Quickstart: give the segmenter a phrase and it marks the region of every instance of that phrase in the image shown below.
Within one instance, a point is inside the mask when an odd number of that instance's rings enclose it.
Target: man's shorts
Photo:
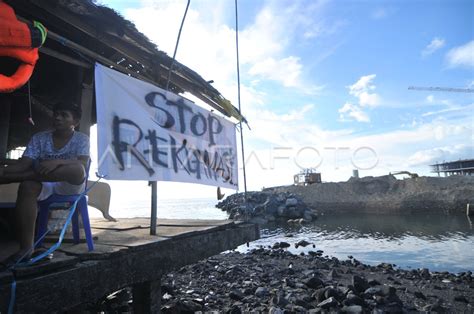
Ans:
[[[53,194],[66,195],[71,195],[78,194],[82,193],[85,189],[85,179],[82,184],[76,185],[64,181],[58,182],[42,182],[42,189],[37,199],[39,201],[45,200]]]

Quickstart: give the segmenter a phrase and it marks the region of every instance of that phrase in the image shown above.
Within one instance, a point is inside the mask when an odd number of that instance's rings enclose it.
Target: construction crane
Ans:
[[[457,88],[437,87],[423,87],[412,86],[408,87],[409,90],[413,90],[430,91],[453,92],[470,93],[474,93],[474,89],[466,88]]]

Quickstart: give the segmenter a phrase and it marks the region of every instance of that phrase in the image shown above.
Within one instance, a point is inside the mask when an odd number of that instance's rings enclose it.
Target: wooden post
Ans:
[[[468,217],[474,214],[474,212],[471,212],[470,207],[470,203],[468,203],[466,207],[466,214]]]
[[[0,159],[5,159],[8,148],[9,127],[10,125],[11,102],[11,98],[7,96],[2,96],[0,99]]]
[[[150,230],[150,235],[156,235],[157,215],[157,182],[152,180],[151,185],[151,209]]]
[[[135,313],[160,313],[161,307],[161,279],[157,279],[157,280],[140,283],[132,286],[133,304],[133,308]]]
[[[82,112],[82,116],[80,126],[80,131],[90,136],[90,129],[92,122],[92,109],[94,89],[93,86],[93,76],[92,71],[84,70],[82,69],[83,74],[82,81],[81,97],[80,101]]]

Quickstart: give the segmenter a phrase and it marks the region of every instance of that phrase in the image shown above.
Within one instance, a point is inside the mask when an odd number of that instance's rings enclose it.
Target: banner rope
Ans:
[[[182,30],[186,17],[190,3],[190,0],[188,0],[187,3],[186,7],[181,23],[177,38],[176,42],[173,56],[171,64],[168,72],[168,76],[166,85],[166,89],[167,91],[169,90],[169,86],[171,75],[172,69],[175,62],[175,60],[179,43]]]
[[[235,24],[236,32],[235,30],[236,38],[236,56],[237,78],[237,87],[238,105],[239,111],[241,114],[241,98],[240,77],[240,73],[239,50],[239,38],[238,34],[239,30],[238,25],[238,7],[237,0],[235,0]],[[247,207],[247,192],[246,169],[245,161],[244,146],[244,140],[243,133],[242,122],[240,119],[239,123],[241,143],[242,159],[243,174],[244,182],[244,193],[245,203]]]

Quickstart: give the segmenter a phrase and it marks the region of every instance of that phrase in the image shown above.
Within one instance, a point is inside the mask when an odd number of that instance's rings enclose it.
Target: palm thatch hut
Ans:
[[[29,84],[9,94],[0,94],[0,158],[7,156],[7,152],[26,145],[32,134],[49,128],[52,114],[52,107],[58,102],[66,99],[81,104],[83,116],[80,128],[82,132],[89,133],[89,129],[96,121],[94,93],[94,63],[98,62],[122,72],[164,88],[167,82],[168,74],[171,69],[169,89],[176,93],[189,92],[224,115],[242,119],[238,110],[234,107],[207,81],[194,71],[177,61],[173,63],[172,58],[162,51],[144,35],[137,30],[133,23],[125,19],[112,9],[95,3],[90,0],[5,0],[12,7],[20,20],[27,21],[39,20],[49,31],[47,40],[39,50],[40,56]],[[14,59],[0,56],[0,72],[11,75],[16,69],[19,63]],[[27,122],[31,112],[34,122],[34,126]]]

